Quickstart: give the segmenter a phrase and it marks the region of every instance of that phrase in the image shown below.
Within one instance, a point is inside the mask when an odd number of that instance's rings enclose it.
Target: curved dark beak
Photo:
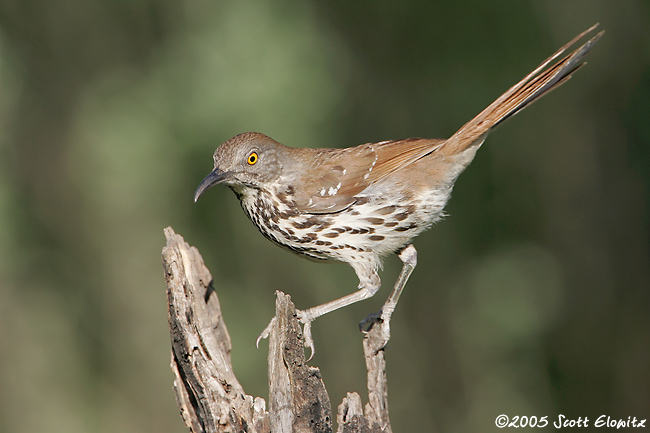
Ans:
[[[229,176],[229,172],[224,172],[217,168],[216,168],[203,179],[196,190],[194,197],[194,202],[196,202],[203,193],[203,192],[209,188],[226,180]]]

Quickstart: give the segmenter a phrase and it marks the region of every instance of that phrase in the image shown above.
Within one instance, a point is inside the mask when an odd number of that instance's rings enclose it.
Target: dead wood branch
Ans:
[[[183,420],[192,432],[247,432],[254,433],[277,432],[333,432],[331,405],[319,369],[306,365],[301,328],[296,316],[295,308],[288,295],[277,292],[275,325],[270,333],[268,364],[270,397],[269,412],[265,410],[265,399],[246,395],[235,376],[230,357],[231,344],[211,275],[197,249],[189,245],[169,227],[164,230],[167,240],[162,255],[167,285],[169,321],[172,346],[172,370],[175,376],[174,389]],[[384,350],[375,351],[377,334],[372,330],[364,336],[363,344],[368,372],[369,403],[362,409],[361,399],[357,393],[349,393],[337,409],[338,432],[355,433],[391,433],[388,412]]]

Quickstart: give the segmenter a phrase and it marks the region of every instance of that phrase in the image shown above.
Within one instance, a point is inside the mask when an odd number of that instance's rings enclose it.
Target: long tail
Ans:
[[[505,120],[514,115],[533,102],[570,79],[574,72],[584,65],[583,58],[605,32],[601,31],[574,51],[553,65],[547,68],[549,64],[586,35],[594,30],[599,25],[598,23],[581,33],[543,62],[533,71],[512,87],[485,109],[462,127],[436,151],[449,155],[461,153],[471,146],[481,144],[490,130]]]

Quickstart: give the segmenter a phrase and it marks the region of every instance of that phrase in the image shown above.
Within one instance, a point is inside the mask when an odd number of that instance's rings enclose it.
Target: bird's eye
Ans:
[[[247,162],[249,165],[253,165],[257,163],[258,159],[258,155],[256,152],[252,152],[248,157]]]

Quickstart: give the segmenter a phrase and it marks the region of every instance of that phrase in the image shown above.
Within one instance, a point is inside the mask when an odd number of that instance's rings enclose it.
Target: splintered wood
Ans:
[[[230,360],[231,342],[223,317],[212,277],[197,249],[189,245],[169,227],[165,229],[167,244],[163,249],[162,256],[167,286],[169,322],[172,346],[171,367],[175,376],[174,389],[182,418],[192,432],[222,433],[229,432],[263,433],[268,432],[333,432],[331,404],[318,368],[306,364],[302,331],[289,295],[277,291],[275,324],[270,333],[268,363],[269,385],[269,411],[263,398],[246,395],[236,377]],[[378,332],[372,330],[364,336],[363,345],[368,373],[369,401],[363,410],[360,395],[349,392],[337,409],[337,432],[356,433],[391,433],[388,411],[384,350],[377,351]]]

